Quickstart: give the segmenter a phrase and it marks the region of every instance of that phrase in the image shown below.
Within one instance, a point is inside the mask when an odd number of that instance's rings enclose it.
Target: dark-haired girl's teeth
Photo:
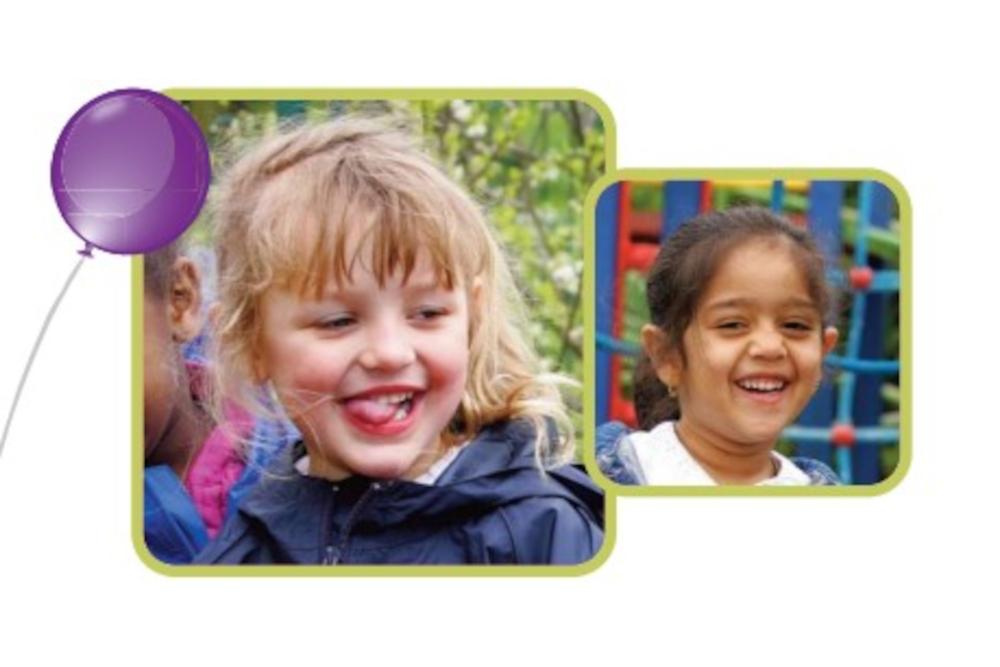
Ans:
[[[783,389],[786,385],[785,381],[767,380],[744,380],[737,383],[741,388],[746,390],[763,393],[779,391]]]

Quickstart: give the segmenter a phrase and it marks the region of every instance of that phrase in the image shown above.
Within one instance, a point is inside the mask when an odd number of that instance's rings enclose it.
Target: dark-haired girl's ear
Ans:
[[[169,321],[172,337],[175,342],[186,342],[192,340],[201,332],[203,321],[201,310],[202,299],[201,294],[201,279],[199,270],[192,260],[186,257],[179,257],[171,269],[170,291],[168,297],[168,307]]]
[[[643,349],[650,360],[652,367],[660,381],[667,387],[676,388],[679,384],[683,368],[681,356],[672,344],[667,334],[659,327],[652,324],[645,324],[640,331],[640,337]]]
[[[835,327],[829,326],[824,329],[822,336],[823,355],[826,355],[833,351],[839,338],[839,332]]]

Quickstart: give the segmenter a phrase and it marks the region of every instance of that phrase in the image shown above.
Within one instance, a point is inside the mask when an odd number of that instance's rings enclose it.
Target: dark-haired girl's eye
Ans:
[[[738,331],[744,328],[744,322],[737,320],[729,320],[721,322],[717,326],[717,328],[724,331]]]
[[[799,321],[795,320],[784,323],[785,328],[797,332],[807,332],[811,331],[815,328],[812,323],[805,321]]]

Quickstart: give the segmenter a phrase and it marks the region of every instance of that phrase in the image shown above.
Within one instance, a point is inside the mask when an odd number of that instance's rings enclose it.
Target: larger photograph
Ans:
[[[581,92],[498,96],[483,92],[400,94],[172,91],[196,120],[210,144],[213,181],[205,211],[181,240],[135,264],[136,414],[134,535],[139,556],[158,571],[181,574],[245,573],[232,565],[265,565],[268,572],[323,573],[583,573],[607,557],[605,495],[580,466],[582,433],[583,295],[583,201],[588,188],[612,166],[613,124],[602,103]],[[463,566],[420,569],[413,565]]]

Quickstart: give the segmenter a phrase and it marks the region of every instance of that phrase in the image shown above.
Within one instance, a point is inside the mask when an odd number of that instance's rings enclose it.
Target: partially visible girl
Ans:
[[[836,476],[825,464],[809,459],[789,459],[774,449],[783,429],[796,419],[820,384],[823,358],[835,346],[838,332],[830,323],[832,296],[825,278],[823,258],[808,233],[763,208],[749,207],[707,213],[682,225],[661,248],[647,279],[647,300],[652,321],[641,329],[643,353],[635,374],[635,405],[641,430],[629,434],[623,425],[609,422],[598,429],[598,463],[607,476],[621,483],[659,485],[790,485],[837,484]]]
[[[279,423],[253,422],[247,413],[227,407],[227,423],[218,427],[207,405],[207,370],[197,358],[187,358],[183,348],[203,332],[202,282],[198,266],[183,251],[179,241],[144,257],[143,329],[144,333],[144,535],[147,548],[158,560],[172,564],[189,563],[218,532],[225,519],[256,480],[263,458],[288,437]],[[233,435],[262,444],[252,450],[251,466]]]
[[[526,338],[521,299],[500,248],[477,205],[402,133],[381,122],[345,118],[266,139],[230,169],[220,189],[216,211],[220,288],[218,343],[219,388],[222,396],[239,397],[251,413],[267,413],[255,398],[266,388],[302,432],[302,441],[278,460],[199,562],[336,564],[579,563],[591,558],[602,543],[603,495],[570,461],[574,453],[572,430],[559,390],[560,378],[544,373]]]

